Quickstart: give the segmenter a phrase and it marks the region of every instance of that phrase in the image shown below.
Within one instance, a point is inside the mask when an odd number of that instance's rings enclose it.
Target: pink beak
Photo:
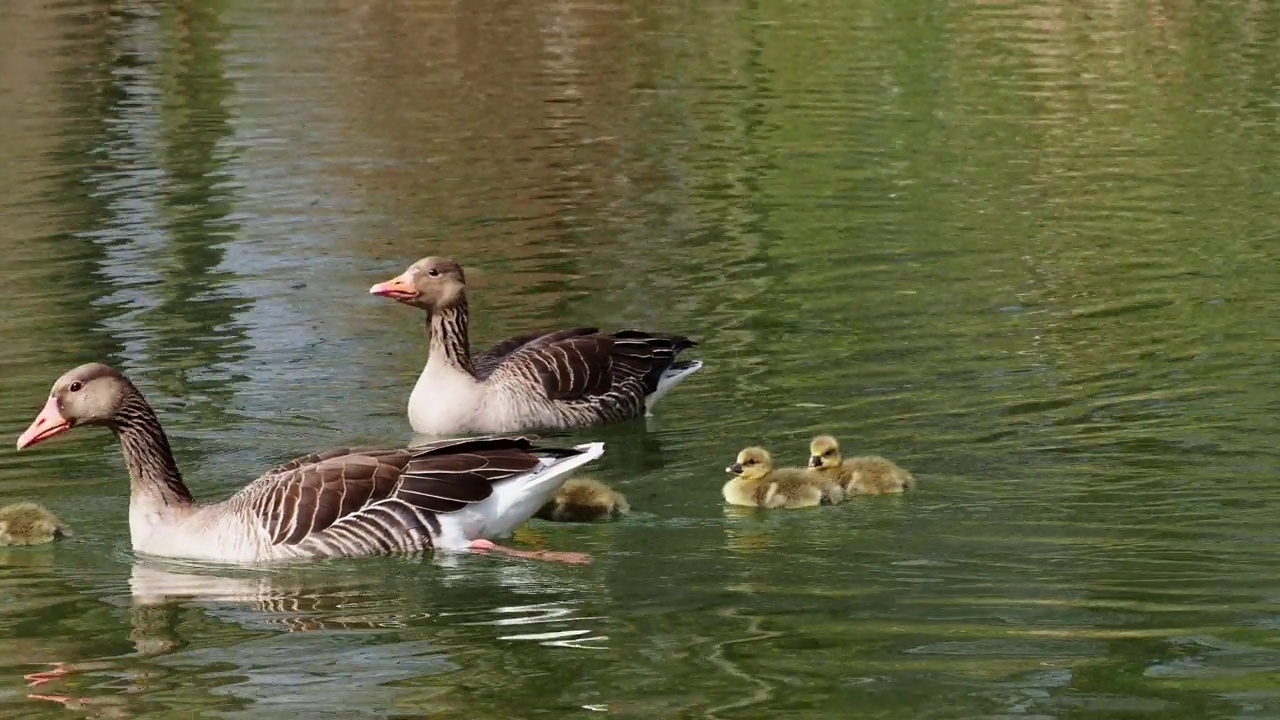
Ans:
[[[397,299],[406,299],[414,297],[418,294],[411,280],[403,274],[392,279],[372,286],[369,292],[372,294]]]
[[[21,434],[17,441],[17,449],[22,449],[62,433],[71,428],[71,423],[62,416],[56,397],[50,396],[44,407],[25,432]]]

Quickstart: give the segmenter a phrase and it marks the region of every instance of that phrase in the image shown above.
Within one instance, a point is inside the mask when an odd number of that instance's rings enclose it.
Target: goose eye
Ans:
[[[427,271],[428,276],[435,277],[439,276],[440,271],[434,268]]]
[[[75,381],[70,384],[68,388],[70,392],[77,392],[81,390],[83,386],[82,382],[79,381]]]

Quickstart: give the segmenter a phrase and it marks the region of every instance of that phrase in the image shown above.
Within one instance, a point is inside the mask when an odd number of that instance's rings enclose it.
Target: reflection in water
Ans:
[[[159,188],[144,193],[160,200],[158,212],[165,239],[148,259],[159,279],[155,303],[129,321],[132,327],[147,328],[148,345],[147,362],[166,369],[154,378],[167,393],[195,404],[188,412],[198,412],[207,424],[228,403],[235,378],[224,369],[243,359],[248,348],[235,314],[250,302],[233,289],[234,276],[222,269],[226,250],[240,230],[232,220],[234,184],[228,165],[234,156],[226,144],[232,135],[230,102],[235,88],[227,73],[224,45],[229,34],[217,5],[176,5],[156,18],[149,31],[162,34],[165,50],[148,69],[147,85],[158,90],[158,107],[149,102],[147,111],[158,132],[148,140],[161,146],[157,163],[163,177]]]
[[[133,604],[137,606],[161,606],[175,602],[195,601],[205,604],[224,604],[234,613],[243,605],[245,614],[239,620],[271,629],[283,629],[288,631],[362,629],[372,629],[404,626],[394,606],[379,614],[375,608],[362,607],[359,590],[362,583],[356,577],[344,578],[348,581],[334,586],[334,578],[320,575],[330,581],[322,587],[312,588],[300,583],[306,578],[280,577],[276,572],[244,570],[240,575],[222,568],[194,565],[177,572],[184,565],[147,560],[135,562],[129,581]]]
[[[7,144],[34,154],[17,165],[44,177],[22,189],[16,185],[23,172],[5,173],[14,179],[13,187],[4,187],[4,196],[13,197],[32,189],[45,196],[39,201],[6,207],[6,254],[16,271],[5,278],[15,292],[31,298],[40,312],[6,313],[3,322],[9,353],[7,362],[34,372],[45,371],[51,358],[67,355],[119,359],[123,343],[99,332],[105,319],[124,310],[121,302],[101,280],[109,245],[102,237],[117,219],[122,184],[111,156],[130,130],[124,121],[126,98],[117,78],[135,64],[136,56],[130,50],[118,17],[104,13],[87,20],[83,26],[49,28],[44,31],[58,34],[62,62],[35,86],[53,88],[65,125],[60,133],[47,136],[47,149],[33,128],[5,124]],[[28,33],[40,35],[39,22],[30,20],[13,28],[16,38]],[[0,112],[12,121],[53,122],[53,118]],[[36,214],[28,223],[21,216]],[[74,302],[67,301],[74,287]]]
[[[284,630],[294,632],[324,630],[385,630],[409,628],[429,618],[495,616],[492,620],[467,620],[461,626],[503,626],[544,624],[556,628],[545,635],[527,634],[504,636],[498,639],[543,641],[570,646],[566,640],[602,642],[608,638],[590,629],[567,627],[604,618],[582,615],[580,610],[561,601],[511,604],[483,610],[455,611],[407,611],[402,598],[386,597],[370,586],[364,574],[310,569],[305,566],[292,570],[245,570],[237,572],[216,566],[150,560],[135,562],[129,581],[134,606],[160,606],[175,602],[197,602],[212,616],[249,628]],[[518,593],[548,594],[554,587],[562,593],[566,588],[559,583],[547,586],[548,579],[532,564],[512,563],[501,565],[494,579]],[[447,572],[436,577],[423,578],[424,582],[439,582],[441,589],[469,579],[469,575]],[[446,570],[458,567],[457,558],[443,553],[432,557],[432,564]]]
[[[460,574],[443,562],[443,573],[420,573],[411,581],[433,598],[426,604],[408,605],[404,593],[389,593],[385,583],[370,583],[369,567],[318,564],[276,569],[233,568],[160,560],[137,560],[129,577],[128,617],[131,652],[81,660],[85,652],[70,648],[46,653],[51,666],[34,683],[30,697],[85,708],[124,710],[133,706],[129,698],[176,691],[194,673],[210,685],[208,693],[185,691],[184,707],[219,707],[223,696],[255,702],[286,703],[299,713],[339,707],[354,694],[380,706],[413,699],[416,693],[399,681],[423,682],[428,677],[461,671],[488,674],[489,659],[480,667],[470,667],[509,641],[577,651],[605,649],[608,638],[597,626],[608,618],[584,614],[579,590],[570,590],[533,564],[499,565],[495,579],[503,605],[459,611],[435,609],[463,606],[459,599],[477,596],[476,566]],[[233,645],[208,645],[204,640],[212,635],[237,638]],[[100,692],[104,678],[112,678],[110,693]],[[403,559],[390,564],[423,568]],[[527,601],[538,597],[557,596],[562,599]],[[41,660],[24,652],[28,664]]]
[[[243,709],[225,714],[235,717],[261,718],[264,706],[308,715],[351,716],[367,714],[351,707],[356,697],[359,704],[375,709],[399,706],[413,692],[410,683],[427,677],[461,670],[437,644],[423,641],[398,641],[387,637],[374,642],[358,637],[337,638],[313,634],[298,636],[270,636],[242,642],[233,648],[208,647],[166,659],[165,666],[196,675],[217,686],[214,695],[233,697]]]
[[[397,445],[408,437],[403,405],[426,356],[420,321],[367,298],[368,285],[423,254],[453,254],[475,269],[478,342],[550,325],[663,326],[695,336],[708,369],[657,418],[591,433],[609,445],[597,474],[628,494],[639,513],[603,527],[530,526],[546,545],[590,551],[591,566],[552,569],[498,558],[440,557],[429,563],[372,562],[272,571],[183,568],[136,574],[127,543],[123,474],[107,437],[85,435],[36,456],[0,454],[0,485],[12,498],[44,501],[78,531],[73,543],[0,555],[0,623],[12,678],[58,661],[91,668],[35,687],[142,715],[298,714],[568,716],[588,707],[633,717],[1069,717],[1194,719],[1277,715],[1276,449],[1280,409],[1274,370],[1279,124],[1280,15],[1273,3],[963,3],[554,2],[102,3],[0,2],[0,214],[5,218],[0,411],[14,428],[27,422],[58,366],[101,357],[124,363],[155,396],[198,494],[221,498],[276,461],[346,442]],[[920,469],[920,493],[803,513],[736,513],[722,509],[723,458],[754,442],[797,464],[817,431]],[[26,716],[31,707],[17,694],[0,698],[0,716]]]
[[[745,697],[736,701],[710,708],[705,712],[708,718],[721,718],[725,712],[764,704],[773,697],[776,691],[774,683],[743,670],[727,656],[736,646],[746,643],[751,643],[778,637],[781,633],[761,630],[762,617],[741,614],[742,609],[730,607],[717,612],[717,616],[729,619],[745,618],[747,621],[746,636],[734,639],[717,642],[708,659],[732,679],[730,684],[743,684],[742,693]]]
[[[566,607],[559,603],[547,604],[541,604],[507,607],[500,607],[478,612],[484,615],[497,615],[495,619],[466,622],[465,625],[490,625],[504,628],[517,626],[520,631],[498,637],[503,640],[530,640],[553,646],[583,649],[606,649],[607,636],[598,634],[588,629],[549,630],[541,632],[534,632],[522,626],[547,624],[560,625],[566,621],[598,620],[602,617],[579,617],[575,608]],[[475,612],[445,613],[441,616],[470,616]]]
[[[230,396],[229,378],[214,367],[240,359],[244,346],[233,314],[247,302],[229,289],[230,276],[220,271],[224,249],[238,228],[227,219],[231,212],[225,165],[229,156],[220,146],[230,134],[227,100],[231,89],[220,60],[222,31],[216,12],[182,7],[155,14],[125,14],[119,22],[128,63],[117,66],[110,77],[119,98],[121,135],[105,145],[106,161],[99,171],[111,193],[110,216],[93,235],[105,252],[100,270],[122,312],[106,318],[96,331],[121,341],[126,371],[162,388],[161,400],[180,396],[206,419],[217,415]],[[158,36],[165,41],[158,47],[151,41]]]
[[[224,246],[239,229],[227,219],[231,213],[225,141],[231,134],[227,104],[230,87],[220,56],[224,33],[214,12],[183,7],[159,13],[124,11],[91,14],[86,25],[67,28],[70,39],[92,38],[67,46],[80,65],[62,81],[75,123],[54,155],[62,179],[52,199],[72,227],[51,242],[27,243],[30,248],[43,248],[21,275],[44,289],[33,294],[48,296],[47,314],[20,336],[50,347],[21,355],[46,384],[56,372],[83,361],[100,360],[124,365],[146,384],[158,383],[165,389],[159,404],[174,396],[184,397],[206,420],[217,415],[230,396],[229,377],[215,367],[241,358],[245,348],[234,315],[247,302],[230,288],[230,276],[220,271]],[[48,358],[64,358],[49,367]]]

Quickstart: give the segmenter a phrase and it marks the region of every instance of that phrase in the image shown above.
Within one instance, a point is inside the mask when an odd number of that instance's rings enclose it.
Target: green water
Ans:
[[[341,443],[410,441],[404,404],[426,354],[418,315],[366,292],[423,254],[452,254],[468,266],[478,343],[537,327],[588,323],[687,332],[707,366],[667,399],[652,420],[577,434],[608,445],[592,472],[626,494],[637,513],[620,523],[585,527],[531,523],[516,543],[592,554],[593,564],[573,567],[481,556],[329,562],[285,570],[230,570],[137,559],[128,547],[126,479],[110,434],[86,429],[24,452],[0,451],[0,502],[43,501],[72,524],[77,537],[56,547],[0,549],[0,717],[164,717],[717,718],[1280,718],[1280,451],[1280,309],[1280,10],[1266,2],[645,2],[64,2],[11,1],[0,5],[1,420],[15,440],[63,369],[94,359],[121,365],[157,406],[196,496],[219,499],[282,459]],[[921,478],[920,492],[806,512],[736,513],[721,506],[723,468],[742,445],[760,443],[795,463],[816,431],[837,433],[850,451],[888,454]],[[58,661],[79,671],[29,689],[21,677]]]

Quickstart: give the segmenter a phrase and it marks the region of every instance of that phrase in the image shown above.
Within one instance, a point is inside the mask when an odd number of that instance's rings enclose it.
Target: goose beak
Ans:
[[[370,289],[369,293],[401,301],[412,300],[418,296],[418,292],[414,287],[413,281],[404,274],[387,281],[373,285]]]
[[[725,469],[727,473],[737,474],[741,474],[742,470],[741,464],[735,462],[727,467]]]
[[[62,433],[71,428],[71,423],[62,416],[56,397],[50,396],[44,407],[25,432],[21,434],[17,441],[17,449],[20,450]]]
[[[816,455],[810,456],[809,464],[811,468],[817,468],[821,466],[822,462],[821,457]]]

